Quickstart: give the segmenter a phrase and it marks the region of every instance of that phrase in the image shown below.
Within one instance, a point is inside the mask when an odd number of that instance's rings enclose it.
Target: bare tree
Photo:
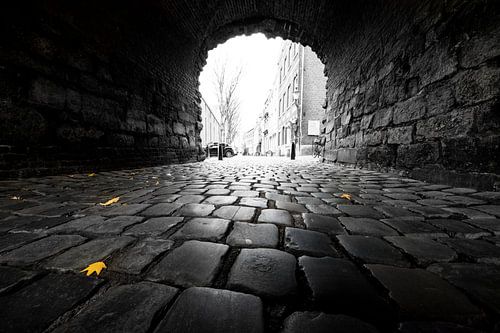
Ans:
[[[215,65],[214,72],[215,79],[214,84],[218,102],[218,108],[221,115],[221,123],[224,133],[226,143],[232,144],[237,133],[240,123],[240,116],[239,111],[240,103],[237,92],[242,74],[242,67],[240,66],[232,72],[228,71],[227,61]]]

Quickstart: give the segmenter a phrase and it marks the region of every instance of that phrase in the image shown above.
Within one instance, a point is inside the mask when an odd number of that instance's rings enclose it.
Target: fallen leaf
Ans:
[[[98,275],[101,273],[102,269],[107,268],[107,267],[104,262],[99,261],[91,264],[86,268],[79,272],[87,272],[86,275],[89,276],[95,272],[97,276]]]
[[[13,196],[9,199],[14,200],[20,200],[23,199],[19,196]]]
[[[115,203],[119,201],[120,197],[115,197],[111,199],[104,203],[100,203],[101,206],[108,206]]]
[[[89,172],[88,177],[92,177],[96,176],[96,173],[90,173]]]
[[[339,197],[342,198],[349,200],[352,200],[352,196],[350,194],[344,193]]]
[[[160,182],[158,180],[155,184],[156,186],[160,185]]]

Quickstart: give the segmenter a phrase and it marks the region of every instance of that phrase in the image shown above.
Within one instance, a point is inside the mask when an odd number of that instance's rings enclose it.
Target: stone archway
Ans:
[[[500,141],[498,116],[499,76],[498,55],[499,17],[498,2],[389,0],[363,1],[298,0],[294,1],[150,1],[138,3],[132,1],[90,2],[83,4],[52,0],[41,3],[26,0],[2,9],[0,62],[1,88],[1,175],[8,176],[191,161],[202,159],[198,135],[199,94],[197,90],[197,78],[204,64],[208,49],[234,35],[259,31],[271,36],[279,36],[311,46],[327,66],[328,114],[323,126],[328,160],[367,167],[401,170],[418,177],[458,184],[491,188],[499,173],[498,154]]]

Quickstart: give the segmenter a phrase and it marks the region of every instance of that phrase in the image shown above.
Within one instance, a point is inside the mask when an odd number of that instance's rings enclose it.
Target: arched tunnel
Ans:
[[[278,36],[311,46],[325,64],[327,76],[327,116],[321,128],[327,139],[325,160],[371,168],[403,171],[411,176],[451,184],[492,189],[499,175],[499,131],[498,2],[494,1],[291,1],[188,1],[106,2],[71,3],[58,1],[8,3],[2,7],[1,91],[1,174],[6,177],[66,172],[70,171],[183,162],[203,159],[199,136],[200,129],[198,79],[209,50],[232,36],[262,32],[269,36]]]
[[[498,332],[500,325],[500,103],[500,0],[177,0],[107,1],[19,0],[0,3],[0,332],[85,331],[108,332],[389,332]],[[326,140],[323,161],[276,158],[206,159],[201,140],[202,121],[199,77],[211,49],[233,37],[257,32],[310,46],[325,66],[326,84],[325,118],[321,120],[320,133]]]

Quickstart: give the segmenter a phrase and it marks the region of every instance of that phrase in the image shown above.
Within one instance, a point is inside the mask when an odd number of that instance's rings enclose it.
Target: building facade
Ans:
[[[202,121],[203,127],[200,133],[203,148],[209,143],[214,142],[221,142],[222,136],[222,132],[221,119],[219,115],[211,109],[202,97],[201,106],[202,111],[201,113],[202,117]]]
[[[320,122],[325,116],[324,104],[326,96],[326,78],[324,74],[324,66],[311,49],[290,41],[285,41],[280,52],[275,80],[266,100],[261,114],[258,121],[258,126],[261,130],[260,138],[262,149],[262,154],[271,155],[290,156],[292,143],[296,143],[296,155],[312,155],[312,147],[314,139],[319,135]]]

